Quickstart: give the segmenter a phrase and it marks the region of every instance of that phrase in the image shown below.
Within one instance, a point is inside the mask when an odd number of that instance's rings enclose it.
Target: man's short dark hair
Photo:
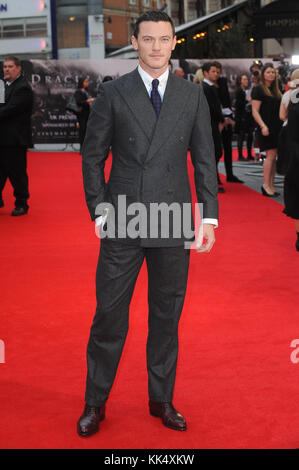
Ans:
[[[204,71],[209,72],[211,68],[212,67],[216,67],[215,63],[211,61],[207,62],[206,62],[202,65],[202,69],[203,73]]]
[[[9,56],[4,59],[3,63],[9,61],[10,61],[14,62],[15,66],[19,67],[21,66],[21,62],[17,57],[13,56]]]
[[[152,10],[142,14],[142,15],[137,18],[134,29],[133,34],[137,40],[139,32],[139,26],[141,22],[148,21],[161,22],[159,21],[169,22],[171,25],[173,32],[173,37],[175,34],[175,28],[172,20],[166,12],[158,10]]]
[[[217,61],[213,61],[212,64],[214,66],[218,69],[222,70],[222,65],[221,63]]]

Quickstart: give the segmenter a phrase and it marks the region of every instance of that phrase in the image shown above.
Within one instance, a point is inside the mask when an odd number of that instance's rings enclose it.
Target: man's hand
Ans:
[[[195,244],[196,251],[199,253],[206,253],[210,252],[215,242],[215,238],[214,225],[212,224],[202,224],[199,231],[198,237]]]
[[[95,222],[95,235],[99,238],[101,238],[101,231],[105,224],[107,220],[108,214],[108,209],[105,209],[103,215],[102,215],[98,217],[97,218]]]
[[[99,238],[101,238],[100,235],[101,226],[99,225],[100,226],[95,225],[95,235]]]

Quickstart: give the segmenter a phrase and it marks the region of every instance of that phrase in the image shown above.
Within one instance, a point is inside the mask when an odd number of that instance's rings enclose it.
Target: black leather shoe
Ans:
[[[181,431],[185,431],[187,428],[186,422],[184,418],[173,406],[171,402],[161,403],[156,402],[149,400],[149,410],[151,415],[157,417],[161,417],[163,424],[167,427],[172,429]]]
[[[2,198],[0,198],[0,207],[1,209],[4,205],[4,202]]]
[[[299,240],[297,240],[295,246],[297,251],[299,252]]]
[[[27,207],[17,207],[12,211],[11,215],[14,216],[21,216],[27,214],[29,208]]]
[[[234,175],[227,177],[227,182],[238,183],[243,183],[243,180],[240,179]]]
[[[86,437],[91,435],[95,433],[99,430],[99,423],[105,419],[105,405],[98,407],[93,407],[86,404],[83,413],[80,418],[77,424],[77,431],[80,436]]]

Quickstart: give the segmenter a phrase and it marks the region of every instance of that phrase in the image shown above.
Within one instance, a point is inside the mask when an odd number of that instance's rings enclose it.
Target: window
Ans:
[[[37,18],[28,18],[24,21],[26,25],[25,32],[26,37],[44,37],[48,35],[47,21],[45,17],[39,17]]]
[[[11,38],[25,37],[24,36],[24,23],[23,19],[14,19],[10,20],[6,19],[8,20],[2,20],[1,23],[1,37],[6,39]]]
[[[87,43],[87,19],[86,15],[77,15],[73,17],[63,16],[59,17],[57,23],[57,34],[58,48],[77,48],[86,47]]]
[[[3,26],[3,30],[2,37],[5,38],[11,38],[24,37],[24,25],[6,25],[8,26]]]
[[[150,0],[143,0],[143,6],[146,7],[150,7]]]
[[[0,20],[0,37],[4,39],[14,38],[35,37],[44,37],[48,36],[47,18],[45,17],[32,18],[10,19],[6,19]]]
[[[129,4],[132,5],[136,5],[136,0],[129,0]]]

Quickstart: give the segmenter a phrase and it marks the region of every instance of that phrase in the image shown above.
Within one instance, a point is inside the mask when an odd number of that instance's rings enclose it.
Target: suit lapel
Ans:
[[[181,80],[169,73],[167,84],[159,117],[157,121],[151,144],[147,156],[146,161],[150,160],[164,143],[165,143],[171,133],[186,105],[188,96],[182,90],[185,81]]]
[[[136,118],[137,122],[148,139],[149,143],[148,153],[147,151],[146,161],[150,160],[166,141],[176,124],[188,101],[188,96],[182,92],[184,81],[175,77],[170,72],[158,120],[144,84],[139,74],[138,69],[127,75],[127,80],[118,82],[117,89]]]
[[[127,80],[119,83],[118,89],[129,108],[130,108],[142,130],[150,142],[154,132],[156,124],[156,115],[144,84],[139,74],[138,69],[136,69],[128,75]]]

